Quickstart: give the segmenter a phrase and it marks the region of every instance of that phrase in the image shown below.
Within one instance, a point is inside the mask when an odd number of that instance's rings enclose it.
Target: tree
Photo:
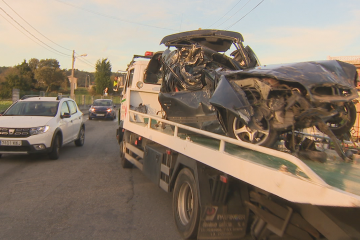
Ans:
[[[36,83],[36,81],[34,77],[35,75],[34,71],[30,68],[29,64],[28,64],[25,59],[22,63],[14,67],[19,70],[20,75],[23,80],[26,81],[27,89],[20,89],[26,91],[31,89],[35,87]]]
[[[64,73],[60,68],[59,62],[55,59],[47,59],[45,60],[40,60],[40,61],[37,66],[35,72],[35,78],[37,81],[37,85],[42,88],[46,89],[46,92],[58,90],[63,85],[66,80],[66,77]]]
[[[28,64],[29,66],[33,73],[34,72],[35,72],[39,64],[39,60],[35,58],[31,58],[33,59],[30,59]]]
[[[10,98],[12,93],[12,88],[16,88],[23,92],[24,91],[29,91],[31,88],[33,79],[29,76],[22,74],[18,67],[16,66],[17,67],[9,68],[5,73],[5,81],[1,83],[0,90],[0,96],[4,98]]]
[[[95,80],[96,88],[96,92],[99,94],[103,94],[104,89],[107,88],[111,89],[111,82],[110,78],[111,74],[111,65],[110,61],[109,62],[107,58],[101,60],[99,59],[96,64]]]

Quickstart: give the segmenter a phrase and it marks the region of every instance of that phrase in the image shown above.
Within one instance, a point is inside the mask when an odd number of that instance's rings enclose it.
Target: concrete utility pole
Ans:
[[[73,49],[72,60],[72,70],[70,80],[70,96],[73,100],[75,98],[74,93],[74,70],[75,56],[75,52]]]
[[[73,50],[72,59],[72,70],[70,78],[70,97],[73,99],[75,99],[75,95],[74,93],[75,85],[74,87],[75,83],[74,71],[75,57],[76,59],[75,54],[75,50]],[[83,57],[87,56],[87,54],[83,54],[79,56],[77,57]]]
[[[85,80],[85,87],[86,89],[87,80],[89,76],[89,86],[87,87],[90,87],[90,75],[87,75],[86,79]]]

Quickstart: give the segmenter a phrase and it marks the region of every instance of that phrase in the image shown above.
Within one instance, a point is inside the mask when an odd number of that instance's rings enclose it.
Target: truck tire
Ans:
[[[177,177],[174,189],[173,196],[173,214],[177,228],[179,232],[184,239],[196,239],[198,229],[200,214],[200,210],[197,185],[193,173],[187,168],[183,168],[179,173]]]
[[[120,158],[121,166],[124,168],[132,168],[133,166],[134,165],[125,158],[126,146],[125,148],[126,140],[126,136],[124,136],[122,141],[120,143]]]

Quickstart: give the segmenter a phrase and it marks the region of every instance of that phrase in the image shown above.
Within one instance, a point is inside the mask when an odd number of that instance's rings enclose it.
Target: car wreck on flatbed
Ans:
[[[154,79],[162,78],[162,83],[158,99],[165,113],[165,118],[172,121],[209,131],[226,135],[242,141],[272,148],[282,137],[288,150],[322,162],[326,157],[323,152],[319,152],[315,147],[312,139],[298,134],[304,129],[314,127],[328,136],[342,160],[349,161],[350,153],[345,153],[339,143],[338,139],[349,139],[349,131],[355,123],[356,115],[356,109],[353,101],[358,95],[355,87],[357,83],[358,77],[355,66],[336,60],[318,61],[262,66],[255,54],[249,46],[244,47],[242,34],[236,32],[216,30],[197,30],[170,35],[163,38],[161,43],[168,47],[165,51],[156,53],[150,62],[146,71],[146,78],[150,82]],[[229,57],[224,53],[231,48],[234,48]]]

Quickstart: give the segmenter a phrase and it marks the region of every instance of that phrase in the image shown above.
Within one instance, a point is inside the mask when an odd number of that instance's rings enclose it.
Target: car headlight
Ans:
[[[107,109],[107,112],[111,112],[111,109]]]
[[[35,135],[47,132],[50,128],[47,124],[46,126],[35,127],[30,129],[30,135]]]
[[[90,111],[93,112],[95,111],[95,108],[91,108]]]

